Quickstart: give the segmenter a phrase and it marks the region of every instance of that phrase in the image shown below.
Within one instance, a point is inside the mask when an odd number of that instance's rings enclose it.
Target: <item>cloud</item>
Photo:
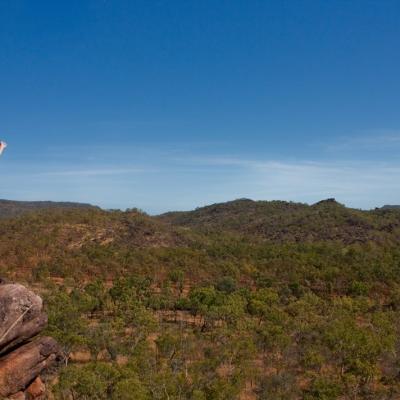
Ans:
[[[375,150],[380,149],[386,150],[391,148],[400,146],[400,131],[392,130],[370,130],[364,132],[361,134],[344,137],[340,139],[336,139],[336,142],[327,146],[328,151],[349,150]]]
[[[221,185],[221,191],[226,191],[227,199],[236,193],[240,196],[258,199],[277,199],[302,201],[311,203],[329,197],[335,197],[339,200],[351,206],[363,208],[371,208],[389,202],[400,203],[400,165],[380,162],[325,162],[303,161],[255,160],[226,157],[197,157],[189,160],[190,164],[197,163],[206,166],[215,168],[214,175],[218,174],[218,168],[232,167],[230,173],[226,172],[225,184]]]
[[[136,168],[101,168],[97,169],[90,169],[68,170],[62,170],[58,171],[44,172],[36,174],[37,176],[60,177],[75,177],[106,176],[131,174],[140,173],[146,172],[146,169]]]
[[[336,160],[332,161],[303,160],[261,157],[246,157],[228,153],[216,154],[217,149],[187,149],[176,151],[162,148],[142,150],[132,148],[121,150],[116,148],[103,164],[101,156],[93,149],[93,160],[75,160],[70,162],[49,160],[44,163],[3,163],[2,196],[10,198],[25,198],[68,200],[72,199],[99,204],[105,207],[128,207],[137,206],[151,212],[161,212],[174,209],[191,209],[197,206],[246,196],[257,200],[288,200],[312,203],[331,196],[350,206],[360,208],[371,208],[388,203],[400,204],[400,161],[384,162],[370,159],[355,161]],[[31,195],[23,195],[20,188]]]

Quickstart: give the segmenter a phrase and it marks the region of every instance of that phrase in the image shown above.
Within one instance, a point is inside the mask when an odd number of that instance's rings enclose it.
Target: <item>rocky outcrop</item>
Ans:
[[[0,283],[0,398],[27,399],[37,399],[43,396],[45,391],[40,375],[47,369],[57,363],[61,358],[60,348],[54,339],[47,337],[37,337],[47,323],[47,317],[43,310],[42,299],[20,284]]]
[[[47,322],[47,317],[42,310],[43,305],[41,298],[21,285],[17,284],[2,284],[0,287],[0,354],[7,352],[8,349],[14,347],[19,344],[36,335],[44,328]]]

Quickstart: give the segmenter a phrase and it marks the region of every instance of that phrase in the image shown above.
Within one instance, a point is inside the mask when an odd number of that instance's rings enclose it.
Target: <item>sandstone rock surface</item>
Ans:
[[[20,284],[0,284],[0,354],[5,353],[9,348],[14,347],[18,344],[25,341],[39,333],[45,326],[47,322],[47,316],[42,310],[43,306],[41,298],[30,291]]]
[[[40,399],[44,394],[45,388],[40,378],[40,374],[61,359],[60,348],[55,340],[49,337],[36,337],[43,329],[47,322],[47,317],[43,310],[43,303],[41,298],[20,284],[0,283],[0,398],[25,399]]]

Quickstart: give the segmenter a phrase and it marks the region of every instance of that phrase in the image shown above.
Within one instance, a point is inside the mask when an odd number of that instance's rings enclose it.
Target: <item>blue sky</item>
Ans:
[[[241,197],[291,200],[311,203],[331,196],[351,207],[370,208],[388,203],[400,203],[400,50],[400,2],[396,0],[334,0],[248,1],[240,0],[46,1],[0,1],[0,137],[10,144],[0,161],[2,180],[0,197],[23,200],[67,200],[91,202],[109,208],[139,207],[151,213],[194,207]]]

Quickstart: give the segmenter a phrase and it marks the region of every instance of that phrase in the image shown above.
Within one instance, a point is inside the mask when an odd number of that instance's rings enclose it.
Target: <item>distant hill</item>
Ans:
[[[324,200],[312,205],[281,201],[255,201],[247,199],[240,199],[224,203],[215,204],[187,212],[173,212],[160,215],[160,219],[173,225],[186,227],[208,233],[224,231],[275,242],[299,242],[338,241],[349,243],[373,241],[379,242],[387,240],[394,241],[400,240],[400,210],[393,207],[368,211],[347,208],[333,199]]]
[[[400,209],[400,205],[385,205],[381,208],[384,209]]]
[[[11,217],[20,215],[27,212],[36,211],[46,209],[78,209],[87,208],[98,209],[98,207],[86,203],[66,202],[40,201],[16,201],[10,200],[0,199],[0,218]]]
[[[377,244],[400,243],[400,208],[391,206],[369,211],[348,208],[333,199],[323,200],[312,205],[282,201],[255,201],[248,199],[239,199],[232,201],[214,204],[184,212],[172,212],[153,217],[136,210],[120,211],[107,211],[95,206],[83,203],[42,201],[38,202],[27,202],[0,200],[0,219],[7,219],[11,221],[0,228],[1,233],[7,234],[10,229],[9,224],[14,224],[13,217],[20,217],[20,228],[13,227],[12,231],[23,237],[34,239],[36,235],[56,241],[63,247],[67,238],[71,247],[79,246],[85,243],[117,243],[124,246],[151,247],[172,247],[187,244],[193,240],[204,243],[219,237],[232,236],[251,242],[290,243],[339,242],[346,244],[373,242]]]

